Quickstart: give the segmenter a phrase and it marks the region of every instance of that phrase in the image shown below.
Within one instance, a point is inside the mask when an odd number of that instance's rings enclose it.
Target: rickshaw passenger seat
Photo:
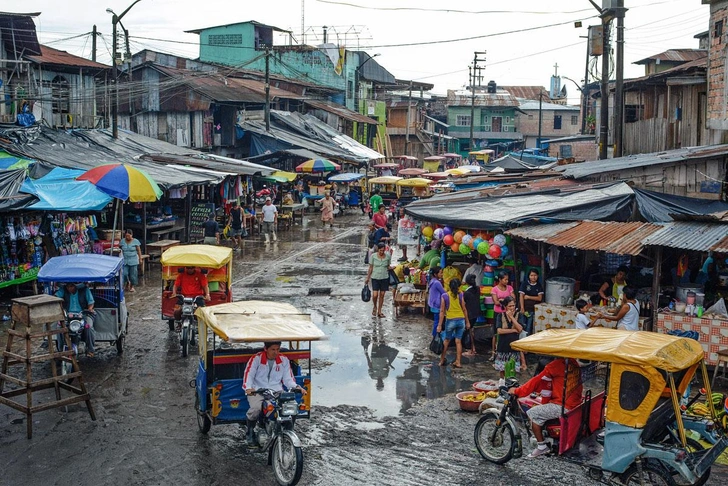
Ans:
[[[640,438],[645,442],[660,441],[664,438],[668,425],[672,423],[675,419],[672,401],[668,398],[662,398],[658,399],[658,402],[651,413],[643,430]]]
[[[220,380],[238,379],[243,377],[249,360],[256,354],[264,350],[261,346],[257,348],[241,349],[207,350],[207,377],[208,383]],[[292,369],[294,376],[300,375],[300,366],[292,360],[291,362]],[[289,348],[281,348],[281,352],[287,352]]]

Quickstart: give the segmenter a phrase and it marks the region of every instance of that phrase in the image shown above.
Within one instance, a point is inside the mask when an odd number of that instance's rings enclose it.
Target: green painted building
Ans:
[[[494,85],[492,90],[481,88],[476,89],[473,109],[472,92],[464,90],[448,90],[447,101],[448,123],[448,135],[457,139],[459,145],[457,152],[465,158],[470,151],[484,149],[493,144],[500,143],[508,144],[522,140],[522,134],[516,131],[516,115],[519,104],[516,98],[506,91],[498,90]],[[474,146],[471,146],[471,123],[473,131]]]

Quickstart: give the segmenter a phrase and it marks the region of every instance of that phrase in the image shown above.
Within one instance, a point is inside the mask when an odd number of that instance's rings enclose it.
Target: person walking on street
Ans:
[[[324,198],[322,201],[321,210],[322,214],[321,217],[324,228],[328,222],[333,229],[334,211],[335,203],[333,198],[331,197],[329,193],[326,193]]]
[[[271,197],[266,197],[264,206],[262,207],[263,219],[263,229],[265,237],[265,243],[269,245],[271,238],[273,242],[277,241],[276,229],[278,213],[275,205],[273,205]]]
[[[244,231],[243,227],[244,215],[242,208],[239,207],[238,203],[235,199],[232,203],[228,224],[231,228],[230,234],[234,242],[233,250],[240,250],[242,236]]]
[[[463,294],[460,290],[461,281],[454,277],[448,284],[449,290],[441,296],[440,312],[437,333],[443,332],[443,342],[444,346],[439,365],[444,367],[447,363],[446,355],[450,342],[454,340],[456,348],[456,359],[451,365],[456,368],[461,368],[462,344],[462,339],[463,333],[470,329],[470,323],[465,304]]]
[[[372,221],[376,228],[383,228],[387,226],[388,222],[388,218],[386,214],[386,208],[384,205],[380,205],[374,213],[372,217]]]
[[[379,189],[375,189],[372,194],[369,201],[370,207],[370,215],[369,213],[370,219],[379,209],[379,207],[383,205],[383,199],[379,193]]]
[[[386,316],[382,312],[384,298],[389,289],[389,270],[391,266],[391,253],[386,252],[386,246],[384,242],[380,242],[377,246],[377,252],[370,257],[370,262],[365,284],[372,282],[372,299],[373,305],[372,316],[381,318]]]
[[[141,243],[135,238],[133,238],[133,233],[131,229],[125,230],[125,237],[121,241],[119,245],[121,250],[124,261],[123,272],[123,278],[126,290],[130,292],[135,292],[134,286],[138,284],[138,267],[141,261]]]
[[[220,245],[220,229],[219,225],[215,219],[215,215],[213,211],[209,215],[207,220],[202,224],[204,232],[204,243],[210,245]]]

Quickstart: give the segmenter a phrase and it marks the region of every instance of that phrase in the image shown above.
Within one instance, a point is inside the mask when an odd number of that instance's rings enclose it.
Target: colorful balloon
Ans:
[[[422,230],[422,234],[426,237],[432,237],[434,233],[434,232],[433,228],[429,226],[425,226]]]
[[[471,235],[465,234],[462,238],[461,244],[462,243],[463,243],[469,246],[470,246],[470,242],[474,241],[473,240],[473,238]]]
[[[501,249],[501,256],[504,257],[508,255],[509,254],[509,250],[508,246],[502,246]]]
[[[451,227],[447,226],[446,225],[443,229],[444,234],[446,235],[450,235],[453,233],[453,229]]]
[[[453,242],[451,246],[451,250],[454,252],[459,252],[460,248],[460,244],[458,243]]]
[[[481,242],[482,244],[483,240],[483,239],[479,237],[476,237],[472,242],[472,246],[477,249]]]
[[[443,243],[448,246],[452,246],[454,242],[453,236],[450,234],[446,234],[443,239]]]
[[[486,241],[481,241],[477,246],[476,248],[478,252],[478,253],[483,255],[488,254],[489,249],[489,245]]]
[[[425,236],[424,238],[426,243],[430,243],[432,241],[432,237],[428,236]]]
[[[460,243],[461,243],[464,236],[465,236],[465,232],[460,230],[454,233],[454,238],[455,242]]]
[[[436,239],[441,240],[444,236],[444,232],[442,228],[437,228],[436,230],[435,228],[433,235],[434,239]]]
[[[459,247],[459,249],[460,253],[464,255],[468,255],[471,251],[470,247],[467,244],[461,243]]]
[[[497,234],[493,239],[495,244],[501,247],[506,245],[506,239],[505,235],[501,234]]]
[[[489,255],[494,258],[499,258],[501,255],[501,251],[502,253],[501,247],[497,245],[493,245],[489,247],[488,253]]]

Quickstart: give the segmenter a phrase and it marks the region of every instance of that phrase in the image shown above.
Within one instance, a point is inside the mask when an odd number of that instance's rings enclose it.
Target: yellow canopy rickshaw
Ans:
[[[428,197],[432,195],[430,187],[434,182],[433,180],[422,178],[411,178],[407,179],[403,179],[396,182],[397,194],[397,198],[408,197]]]

